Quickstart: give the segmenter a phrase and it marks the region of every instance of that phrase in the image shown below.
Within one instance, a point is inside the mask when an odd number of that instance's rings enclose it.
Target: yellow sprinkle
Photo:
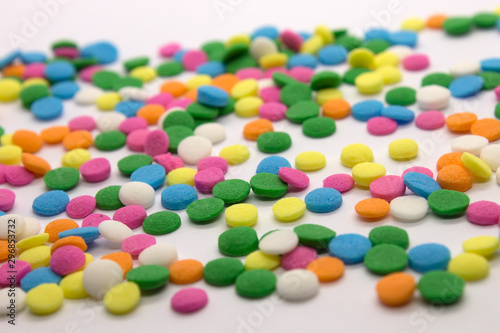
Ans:
[[[219,152],[219,157],[221,157],[225,159],[230,165],[235,165],[240,164],[246,161],[250,156],[250,152],[246,146],[238,144],[234,144],[236,145],[231,145],[224,148]]]
[[[22,87],[23,89],[29,86],[36,85],[43,85],[47,87],[51,86],[50,85],[48,81],[46,79],[42,78],[31,78],[26,80],[22,83]]]
[[[269,54],[265,55],[259,59],[259,64],[262,68],[266,69],[274,67],[281,67],[286,65],[288,58],[287,54],[281,53],[271,53],[273,54]]]
[[[360,163],[367,162],[373,162],[374,158],[372,150],[367,146],[363,144],[359,143],[354,143],[344,147],[341,153],[341,163],[345,166],[351,168]]]
[[[315,35],[303,42],[300,49],[300,53],[312,54],[316,54],[323,45],[324,45],[322,36],[317,35]]]
[[[56,312],[61,306],[64,298],[62,289],[56,284],[52,283],[48,284],[42,284],[28,291],[26,297],[26,301],[27,305],[32,312],[37,315],[47,315]]]
[[[316,27],[314,34],[320,36],[322,40],[324,45],[328,44],[332,44],[334,41],[334,35],[328,27],[324,25],[320,25]]]
[[[87,292],[85,291],[82,280],[83,275],[83,271],[80,271],[73,273],[66,276],[61,280],[60,285],[64,295],[64,298],[69,299],[80,299],[85,298],[89,296]]]
[[[402,78],[402,73],[397,67],[386,65],[378,67],[375,71],[375,72],[381,74],[383,78],[384,84],[387,85],[394,84],[400,82]]]
[[[210,85],[212,81],[212,78],[208,75],[204,74],[200,74],[195,76],[186,81],[186,86],[188,90],[192,90],[197,88],[203,85]]]
[[[256,96],[258,91],[258,85],[256,80],[254,79],[245,79],[235,84],[231,90],[231,95],[233,98],[238,99],[245,97],[252,96]]]
[[[282,222],[292,222],[297,220],[302,217],[306,209],[306,205],[304,201],[298,198],[294,197],[288,197],[278,200],[272,207],[272,211],[276,219]]]
[[[496,7],[496,9],[494,11],[496,14],[500,16],[500,6]]]
[[[226,46],[231,46],[237,44],[243,44],[249,46],[251,42],[251,36],[247,34],[238,34],[233,36],[226,42]]]
[[[235,114],[241,117],[251,117],[258,116],[260,107],[264,102],[260,97],[252,96],[244,97],[236,101],[234,108]]]
[[[352,169],[352,176],[354,180],[358,185],[366,187],[370,186],[371,182],[381,177],[386,175],[386,170],[384,166],[380,164],[371,162],[364,162],[355,165]]]
[[[46,242],[47,242],[49,238],[49,234],[47,233],[42,233],[37,235],[36,235],[23,239],[18,242],[17,241],[16,247],[21,250],[27,250],[27,249],[42,245]]]
[[[364,48],[359,48],[352,50],[348,55],[348,62],[351,67],[371,68],[375,67],[374,66],[375,55],[374,52],[368,49]]]
[[[9,78],[5,78],[0,80],[0,102],[9,102],[13,101],[17,99],[21,90],[21,83],[17,80]]]
[[[403,138],[405,139],[399,139],[392,141],[389,145],[389,154],[392,159],[399,161],[405,161],[413,159],[417,157],[418,153],[418,145],[416,141],[409,139]]]
[[[415,17],[411,17],[402,22],[401,29],[415,31],[417,32],[423,30],[425,27],[425,22],[423,19]]]
[[[492,236],[478,236],[469,239],[462,244],[463,250],[468,253],[472,253],[483,256],[487,257],[495,253],[500,246],[499,238]]]
[[[355,84],[359,92],[363,94],[375,94],[380,92],[383,88],[384,82],[383,78],[381,74],[377,72],[368,72],[358,75],[355,80]]]
[[[178,168],[173,170],[168,173],[167,178],[167,185],[169,186],[177,184],[185,184],[189,185],[194,186],[194,177],[197,172],[193,169],[184,167],[182,168]]]
[[[400,59],[397,54],[394,53],[389,51],[385,51],[376,55],[374,60],[375,64],[375,68],[378,68],[384,66],[391,66],[395,67],[399,66],[400,60]]]
[[[89,253],[85,253],[85,262],[84,266],[78,271],[83,271],[87,266],[88,265],[92,262],[94,261],[94,257],[90,254]]]
[[[319,105],[323,105],[324,104],[330,100],[335,99],[340,99],[344,98],[342,93],[339,89],[333,88],[326,88],[324,89],[318,90],[316,94],[316,100]]]
[[[99,97],[96,102],[98,109],[102,111],[109,111],[113,110],[117,103],[118,104],[121,100],[121,96],[119,93],[115,92],[106,92]]]
[[[51,251],[49,246],[41,245],[42,246],[37,246],[29,249],[21,253],[19,259],[28,262],[31,266],[32,270],[37,268],[49,266],[50,259],[51,255]]]
[[[155,79],[157,76],[156,70],[154,68],[147,66],[140,66],[135,68],[128,74],[132,77],[139,79],[144,82],[149,82]]]
[[[137,284],[133,282],[124,282],[117,285],[110,289],[106,294],[103,300],[104,305],[108,311],[114,314],[125,314],[133,310],[138,304],[140,300],[141,294],[140,290]]]
[[[489,272],[489,264],[487,260],[483,257],[479,255],[471,253],[464,253],[455,257],[449,262],[448,267],[448,271],[457,275],[467,281],[473,281],[482,279],[488,276]]]
[[[79,169],[80,166],[91,159],[91,156],[88,150],[82,148],[78,148],[70,151],[64,154],[61,160],[62,165],[68,167]]]
[[[305,171],[314,171],[322,169],[326,166],[326,159],[324,154],[318,152],[312,151],[309,151],[298,154],[295,159],[295,166],[298,170]]]
[[[254,225],[257,221],[258,217],[258,212],[257,207],[251,204],[239,203],[241,204],[235,204],[225,209],[225,217],[226,223],[230,226],[234,227],[241,226],[246,226],[250,227]]]
[[[9,144],[7,145],[2,145],[0,148],[0,164],[11,165],[17,165],[21,164],[22,150],[19,146]],[[3,135],[2,138],[3,139],[6,135]]]
[[[263,269],[272,270],[276,268],[281,264],[281,258],[277,255],[270,255],[266,254],[259,250],[258,250],[249,254],[245,260],[244,266],[247,270],[258,269]]]
[[[466,152],[462,154],[461,160],[465,168],[466,168],[475,176],[481,179],[485,180],[490,178],[492,174],[491,168],[483,161],[478,157]]]

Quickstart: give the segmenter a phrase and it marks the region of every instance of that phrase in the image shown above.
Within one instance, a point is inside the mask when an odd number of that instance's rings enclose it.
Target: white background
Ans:
[[[7,326],[3,318],[0,323],[1,331],[78,332],[135,332],[142,330],[173,332],[274,332],[279,331],[302,332],[468,332],[472,330],[488,332],[498,331],[497,317],[500,309],[499,260],[495,257],[491,262],[491,275],[486,280],[467,284],[463,299],[453,306],[434,308],[423,302],[417,294],[409,306],[394,309],[383,307],[376,298],[375,286],[380,277],[370,274],[363,265],[347,267],[343,278],[336,282],[322,285],[318,297],[303,303],[283,303],[275,297],[259,300],[247,300],[237,296],[233,286],[215,289],[201,281],[193,285],[206,289],[209,295],[209,305],[200,312],[189,315],[177,315],[169,307],[170,298],[181,287],[170,284],[161,292],[143,297],[139,306],[134,312],[124,316],[111,316],[96,302],[89,300],[65,301],[62,309],[54,315],[43,317],[32,316],[27,310],[18,316],[16,331]],[[348,27],[354,31],[363,31],[367,26],[381,25],[394,29],[408,16],[428,17],[432,13],[442,12],[452,14],[471,15],[480,10],[491,10],[499,4],[494,1],[427,1],[405,0],[395,1],[300,1],[222,0],[218,2],[230,5],[232,10],[218,13],[212,0],[184,1],[73,1],[51,7],[53,15],[44,25],[33,30],[22,49],[48,51],[51,42],[61,38],[72,38],[81,45],[98,40],[111,40],[119,47],[121,60],[143,55],[150,55],[153,66],[161,62],[156,53],[159,46],[170,41],[179,41],[187,48],[195,48],[210,39],[226,39],[237,33],[248,32],[261,25],[274,24],[281,28],[310,31],[318,24],[325,24],[332,28]],[[339,153],[346,144],[357,142],[365,143],[373,149],[376,161],[386,166],[389,174],[399,174],[407,167],[414,165],[426,166],[435,171],[435,163],[442,154],[450,151],[450,141],[456,136],[443,129],[432,132],[418,130],[414,124],[402,126],[392,135],[385,137],[368,136],[365,124],[349,118],[337,122],[338,131],[327,139],[313,140],[302,135],[300,126],[284,120],[275,124],[275,128],[292,133],[293,147],[281,155],[292,161],[299,152],[313,149],[326,154],[328,163],[325,169],[309,174],[311,181],[309,189],[303,192],[287,194],[303,198],[309,190],[322,186],[322,179],[331,174],[351,171],[340,164]],[[461,253],[461,242],[476,235],[498,235],[498,226],[480,227],[468,223],[465,217],[443,220],[429,214],[423,221],[406,225],[389,217],[377,222],[367,223],[356,216],[353,207],[360,200],[370,196],[368,191],[356,188],[344,195],[344,204],[338,211],[321,215],[308,212],[298,222],[283,224],[274,219],[270,208],[275,201],[261,201],[251,195],[247,201],[259,207],[259,220],[255,228],[259,235],[276,228],[290,229],[301,223],[315,223],[327,226],[339,233],[357,232],[367,236],[371,228],[382,225],[394,225],[408,229],[412,246],[427,242],[439,242],[448,246],[454,255]],[[431,67],[424,72],[404,73],[403,85],[418,87],[421,79],[426,73],[446,70],[453,63],[464,60],[476,60],[499,55],[499,31],[474,31],[464,38],[450,38],[438,31],[425,31],[420,34],[418,50],[431,56]],[[217,236],[227,228],[222,215],[213,223],[205,226],[193,225],[182,211],[182,227],[174,233],[158,237],[158,241],[176,244],[181,259],[194,258],[204,263],[221,256],[217,249]],[[12,47],[8,39],[15,34],[22,36],[22,30],[44,9],[40,1],[1,1],[0,6],[0,52],[4,53]],[[65,113],[62,118],[46,123],[35,122],[28,111],[21,109],[18,103],[0,106],[0,123],[9,133],[20,127],[39,130],[49,125],[64,124],[75,115],[90,114],[96,116],[100,114],[94,107],[77,107],[70,101],[65,103]],[[250,179],[258,163],[265,155],[257,151],[254,143],[242,139],[242,129],[247,120],[231,115],[220,120],[229,129],[226,141],[214,146],[213,155],[226,145],[237,143],[247,144],[251,151],[251,160],[229,170],[227,178]],[[477,98],[452,102],[445,114],[464,111],[476,112],[481,117],[492,117],[495,99],[491,90]],[[409,163],[398,163],[388,158],[387,147],[392,140],[406,137],[417,140],[421,147],[419,158]],[[32,217],[31,204],[34,198],[46,190],[41,179],[25,188],[16,189],[17,199],[13,212]],[[111,179],[102,184],[87,184],[82,180],[77,188],[68,192],[71,198],[83,194],[94,195],[103,185],[122,184],[127,181],[114,166]],[[489,183],[477,184],[467,193],[473,200],[498,200],[498,186],[492,179]],[[39,154],[47,159],[53,167],[58,167],[64,148],[45,146]],[[88,251],[97,259],[106,253],[119,250],[100,238]],[[115,165],[120,157],[131,152],[125,149],[105,154],[91,148],[92,157],[106,156]],[[352,103],[363,99],[353,87],[342,86],[345,97]],[[155,205],[147,213],[161,210],[159,189]],[[343,64],[332,69],[341,73],[347,69]],[[52,219],[40,218],[43,227]],[[391,14],[386,10],[391,6],[397,10]],[[383,100],[383,93],[374,97]],[[155,84],[148,87],[156,92]],[[117,63],[113,68],[122,69]]]

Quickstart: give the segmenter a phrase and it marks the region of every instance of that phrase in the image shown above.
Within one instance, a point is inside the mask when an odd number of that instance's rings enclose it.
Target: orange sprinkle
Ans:
[[[267,132],[271,132],[274,130],[273,125],[271,121],[267,119],[257,119],[247,123],[244,127],[243,131],[243,135],[246,139],[255,141],[262,134]]]
[[[58,240],[54,242],[51,248],[51,254],[53,253],[59,248],[63,246],[69,245],[74,246],[79,248],[83,251],[87,251],[87,246],[85,242],[82,237],[76,236],[68,236]]]
[[[115,262],[123,269],[124,279],[126,275],[133,267],[133,261],[132,257],[129,253],[123,252],[114,252],[116,253],[111,253],[104,256],[101,259],[114,261]]]
[[[23,152],[34,153],[40,150],[43,144],[41,137],[36,133],[32,131],[28,130],[17,130],[12,137],[12,143],[22,148]]]
[[[44,176],[47,172],[51,170],[51,167],[47,161],[41,157],[28,153],[23,153],[22,156],[22,163],[25,168],[29,171],[33,173],[36,177],[40,177]]]
[[[23,75],[25,67],[23,64],[11,64],[11,65],[4,67],[2,71],[3,76],[5,77],[9,76],[21,78]]]
[[[174,81],[168,81],[163,84],[160,88],[160,91],[164,93],[169,93],[173,95],[173,97],[179,97],[186,93],[187,89],[184,83],[178,81],[172,80]]]
[[[59,233],[61,232],[79,227],[77,223],[74,221],[70,219],[58,219],[49,223],[45,228],[44,232],[49,234],[49,242],[54,242],[58,240],[59,238]]]
[[[204,268],[201,262],[193,259],[187,259],[185,260],[181,260],[174,263],[169,267],[170,273],[170,282],[177,284],[188,284],[193,283],[202,279],[203,277],[203,270]]]
[[[9,255],[8,248],[8,241],[6,240],[0,240],[0,262],[8,259],[8,253]]]
[[[48,144],[56,144],[61,143],[66,135],[70,132],[69,127],[65,126],[53,126],[45,129],[41,131],[41,137],[44,142]]]
[[[322,108],[323,112],[323,116],[328,117],[335,119],[340,119],[345,117],[349,115],[351,111],[351,107],[348,101],[347,101],[343,99],[332,99],[323,104]]]
[[[438,171],[442,169],[444,167],[448,165],[456,165],[463,166],[463,164],[461,160],[462,154],[461,152],[450,152],[452,153],[447,153],[441,156],[437,162],[437,163],[436,167]]]
[[[228,73],[227,73],[216,76],[212,81],[211,84],[224,90],[230,94],[231,90],[235,84],[239,82],[239,78],[236,75]]]
[[[445,20],[448,18],[447,15],[441,14],[436,14],[429,17],[426,23],[427,27],[434,29],[441,29]]]
[[[338,279],[343,275],[344,271],[344,264],[340,259],[328,256],[313,260],[307,267],[307,269],[317,275],[319,282],[329,282],[334,281]]]
[[[393,307],[401,306],[407,304],[411,299],[414,293],[416,287],[414,278],[410,274],[401,272],[395,272],[384,277],[377,283],[376,290],[380,301],[385,305]]]
[[[143,118],[147,121],[149,125],[153,125],[157,123],[161,115],[165,112],[165,108],[162,105],[158,104],[147,104],[139,109],[137,113],[137,116]]]
[[[83,130],[78,130],[68,133],[64,138],[62,142],[66,150],[71,150],[79,148],[85,149],[89,147],[93,144],[93,140],[92,135],[89,131]]]
[[[451,115],[446,118],[446,124],[449,130],[453,132],[463,133],[470,132],[472,124],[477,121],[477,115],[473,113],[467,112],[463,112],[457,113]]]
[[[464,166],[451,164],[446,166],[445,166],[439,170],[436,181],[438,182],[442,189],[453,190],[457,191],[464,192],[468,191],[472,186],[473,182],[471,174]]]
[[[187,98],[195,102],[197,101],[197,89],[194,89],[190,90],[183,95],[184,98]]]
[[[495,119],[491,118],[485,118],[479,120],[472,124],[471,129],[471,134],[481,136],[487,138],[490,142],[496,140],[500,138],[500,120]]]
[[[370,199],[365,199],[358,202],[355,206],[355,210],[361,217],[373,219],[384,217],[388,213],[390,208],[390,204],[385,200],[378,198],[368,198]]]

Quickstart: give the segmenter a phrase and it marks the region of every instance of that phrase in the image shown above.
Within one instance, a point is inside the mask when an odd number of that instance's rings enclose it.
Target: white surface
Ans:
[[[384,332],[493,332],[498,330],[500,264],[498,257],[492,260],[491,275],[485,280],[467,284],[464,297],[459,303],[449,307],[432,307],[423,302],[417,294],[409,305],[395,309],[385,307],[378,303],[375,287],[379,277],[369,273],[363,265],[347,267],[345,274],[339,281],[322,285],[316,297],[303,303],[286,303],[274,296],[259,300],[246,300],[237,296],[233,287],[215,288],[201,281],[193,285],[208,290],[209,305],[197,314],[181,315],[171,311],[169,302],[174,293],[184,287],[170,284],[159,293],[145,295],[134,312],[125,316],[115,316],[108,314],[100,303],[90,300],[66,300],[59,313],[39,318],[26,311],[18,315],[16,328],[8,327],[4,319],[0,321],[1,332],[139,332],[143,331],[194,332]],[[98,40],[111,40],[119,47],[121,60],[148,54],[154,66],[160,62],[157,52],[159,46],[170,41],[180,41],[185,47],[195,48],[208,39],[225,39],[237,33],[248,32],[263,24],[275,24],[280,28],[311,30],[321,22],[333,28],[346,26],[357,32],[380,23],[395,28],[408,16],[426,17],[435,12],[468,15],[480,10],[491,10],[500,4],[496,1],[367,0],[333,1],[206,0],[188,1],[66,1],[44,26],[33,31],[24,49],[48,51],[50,42],[62,38],[72,38],[82,44]],[[301,126],[284,121],[274,123],[276,131],[288,131],[293,139],[293,148],[281,154],[292,163],[299,152],[314,149],[327,155],[327,167],[320,171],[308,173],[311,183],[307,191],[287,194],[303,198],[308,191],[321,186],[324,178],[334,173],[349,173],[350,169],[343,167],[339,159],[341,148],[350,143],[362,142],[374,149],[375,161],[386,166],[389,174],[399,174],[409,166],[420,165],[434,169],[438,157],[451,150],[451,140],[456,136],[445,129],[430,131],[418,130],[414,124],[402,126],[394,133],[385,137],[374,137],[367,134],[366,125],[350,117],[337,122],[338,130],[332,137],[315,141],[302,135]],[[356,188],[343,195],[344,203],[340,209],[328,214],[307,213],[297,222],[283,224],[273,218],[271,208],[274,201],[261,201],[251,195],[247,202],[258,205],[260,218],[255,226],[259,236],[272,229],[290,229],[302,223],[316,223],[330,227],[338,233],[357,232],[366,236],[373,227],[381,225],[395,225],[409,230],[411,246],[429,242],[446,244],[454,256],[462,252],[461,243],[471,237],[482,235],[498,236],[498,226],[481,227],[468,223],[464,217],[442,220],[429,214],[420,222],[405,224],[390,218],[368,224],[356,216],[354,206],[359,200],[370,197],[369,191]],[[457,62],[478,60],[499,55],[499,32],[495,30],[474,32],[466,37],[448,38],[442,32],[425,31],[420,34],[418,51],[429,54],[432,65],[424,72],[404,72],[404,79],[399,85],[418,87],[421,79],[427,72],[444,71]],[[171,243],[177,247],[180,259],[194,258],[204,263],[221,256],[217,249],[217,236],[227,228],[222,214],[213,224],[200,226],[188,221],[185,212],[181,212],[182,227],[174,233],[157,237],[159,243]],[[1,1],[0,6],[0,49],[2,53],[9,49],[8,36],[19,34],[25,25],[43,9],[37,0]],[[65,111],[63,118],[42,124],[35,122],[30,113],[20,108],[18,104],[0,105],[0,124],[9,131],[21,127],[39,129],[50,124],[63,124],[76,115],[89,114],[95,116],[102,114],[93,106],[76,106],[72,101],[64,103]],[[247,120],[230,115],[220,119],[228,130],[226,140],[215,145],[211,155],[216,155],[225,146],[239,143],[247,145],[251,151],[251,158],[241,165],[231,167],[225,178],[250,179],[258,163],[265,155],[257,151],[255,142],[244,141],[241,132]],[[452,99],[450,106],[443,111],[446,115],[462,111],[476,112],[481,117],[492,117],[495,100],[493,92],[484,92],[479,97],[462,100]],[[85,194],[94,195],[104,185],[127,183],[127,179],[119,174],[115,162],[127,151],[101,152],[91,148],[92,157],[108,157],[113,164],[112,177],[104,183],[88,184],[82,180],[79,186],[69,192],[70,197]],[[388,157],[387,147],[392,140],[406,137],[414,139],[420,143],[420,158],[410,162],[395,162]],[[18,197],[13,211],[32,217],[31,202],[46,189],[41,180],[36,180],[31,186],[16,190]],[[493,181],[475,184],[468,194],[472,200],[498,200],[498,184]],[[119,246],[100,238],[88,251],[97,259],[108,252],[119,251]],[[45,146],[39,154],[48,159],[52,167],[58,167],[64,150],[61,146]],[[353,87],[344,85],[340,88],[351,104],[362,99]],[[161,210],[160,193],[158,189],[155,203],[148,213]],[[220,17],[214,7],[214,3],[230,4]],[[158,91],[159,80],[146,86],[154,92]],[[346,65],[329,67],[342,74],[346,69]],[[52,219],[40,218],[43,226]],[[373,97],[383,100],[384,92]],[[113,68],[122,69],[118,63]]]

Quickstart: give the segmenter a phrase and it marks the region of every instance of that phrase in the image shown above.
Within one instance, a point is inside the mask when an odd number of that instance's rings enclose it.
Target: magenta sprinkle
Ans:
[[[446,119],[442,112],[438,111],[427,111],[420,114],[416,117],[415,123],[418,128],[425,130],[433,130],[441,128],[445,125]]]
[[[69,121],[68,126],[70,129],[70,131],[83,130],[89,131],[89,132],[93,131],[96,127],[96,123],[93,117],[89,116],[80,116],[74,118]]]
[[[335,174],[328,177],[323,180],[323,186],[325,187],[332,188],[340,192],[340,193],[344,193],[352,189],[353,188],[355,183],[351,175],[347,174]]]
[[[96,201],[94,197],[89,195],[84,195],[73,198],[66,207],[66,213],[70,218],[79,219],[87,217],[95,209],[96,205]]]
[[[467,209],[467,220],[471,223],[483,226],[494,225],[499,223],[500,215],[500,207],[497,203],[490,201],[478,201],[470,204]]]
[[[317,258],[317,252],[312,248],[304,246],[298,246],[293,250],[283,255],[281,263],[282,267],[286,270],[299,269],[299,268],[303,269],[307,268],[308,264]]]
[[[311,79],[314,74],[314,70],[311,68],[302,66],[298,66],[290,69],[288,73],[290,76],[299,81],[304,83],[308,83],[312,80]]]
[[[175,169],[184,167],[184,164],[182,160],[177,156],[175,156],[170,153],[166,153],[166,154],[157,155],[153,157],[153,161],[158,164],[164,167],[165,170],[167,174],[171,171]]]
[[[261,70],[257,68],[244,68],[239,70],[238,70],[235,75],[241,80],[248,79],[254,79],[259,80],[262,78],[263,74]]]
[[[96,214],[91,214],[84,218],[84,220],[82,222],[82,227],[98,227],[100,223],[106,220],[110,220],[112,219],[108,216],[103,214],[99,214],[95,213]]]
[[[403,177],[403,179],[407,172],[416,172],[424,174],[432,178],[434,177],[434,175],[432,171],[425,167],[415,166],[407,169],[402,173],[401,177]]]
[[[278,174],[282,181],[298,189],[304,189],[308,187],[310,181],[308,176],[303,172],[299,170],[288,167],[280,167],[278,173]]]
[[[29,171],[23,167],[21,166],[13,165],[15,166],[10,166],[4,170],[5,174],[6,180],[10,185],[17,186],[22,186],[30,184],[34,179],[35,178],[34,174]]]
[[[226,159],[216,156],[210,156],[202,159],[197,163],[197,170],[200,171],[204,170],[211,167],[215,167],[220,169],[223,173],[224,174],[226,174],[228,170],[228,164]]]
[[[279,102],[281,101],[280,96],[280,91],[281,91],[279,87],[272,86],[270,87],[266,87],[261,90],[260,91],[260,96],[265,103],[274,102]]]
[[[206,306],[208,302],[208,297],[205,291],[201,289],[197,288],[187,288],[179,291],[172,297],[171,302],[171,307],[176,311],[182,313],[191,313],[199,310]]]
[[[146,101],[146,104],[157,104],[162,105],[165,109],[173,100],[173,96],[169,93],[160,93],[158,94],[153,96]]]
[[[373,181],[370,185],[370,191],[373,198],[378,198],[383,199],[389,202],[396,198],[405,194],[406,188],[402,177],[398,176],[391,175],[387,175],[379,178]]]
[[[4,211],[5,212],[9,211],[13,207],[16,197],[15,193],[12,191],[8,189],[0,189],[0,211]]]
[[[397,128],[397,122],[392,119],[385,117],[374,117],[368,120],[367,125],[367,129],[370,134],[377,136],[382,136],[391,134],[395,132]]]
[[[156,238],[153,236],[145,234],[136,234],[125,239],[122,244],[122,250],[128,253],[133,256],[138,256],[142,251],[151,246],[156,244]]]
[[[142,206],[136,205],[129,205],[131,206],[126,206],[119,209],[115,212],[113,216],[113,220],[121,222],[126,225],[131,229],[136,229],[142,226],[144,220],[147,216],[147,212]]]

